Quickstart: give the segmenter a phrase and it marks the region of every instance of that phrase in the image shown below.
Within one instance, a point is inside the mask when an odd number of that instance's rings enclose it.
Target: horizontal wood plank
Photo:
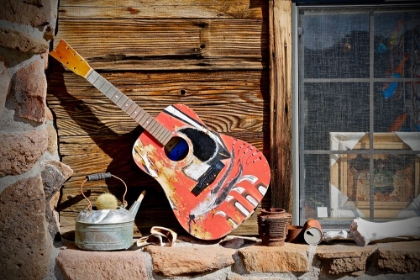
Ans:
[[[68,101],[64,110],[60,108],[54,108],[52,101],[50,106],[54,111],[58,119],[57,122],[61,130],[59,135],[81,135],[87,133],[92,136],[106,134],[124,134],[131,131],[139,125],[128,116],[122,116],[123,112],[117,108],[113,104],[109,104],[104,101],[103,104],[93,104],[86,105],[85,99],[81,105],[79,101],[73,102]],[[257,109],[263,104],[244,104],[233,106],[232,104],[194,107],[194,111],[198,114],[203,122],[212,130],[219,132],[248,131],[248,133],[261,132],[263,128],[263,114]],[[145,110],[155,115],[156,111],[146,107]],[[212,114],[208,113],[212,110]]]
[[[262,69],[268,67],[266,58],[268,47],[266,36],[266,24],[260,20],[200,20],[196,19],[174,20],[101,20],[95,21],[84,19],[69,21],[61,20],[54,45],[58,45],[59,39],[64,39],[95,69],[131,70],[160,69],[182,69],[185,63],[186,69],[210,68],[215,69],[247,69]]]
[[[103,75],[107,79],[150,114],[155,117],[167,106],[178,103],[186,104],[191,107],[210,128],[219,132],[233,132],[246,131],[250,133],[263,131],[265,126],[268,126],[268,112],[260,109],[265,107],[266,102],[262,94],[260,82],[267,77],[261,77],[261,73],[254,73],[250,72],[238,74],[230,73],[231,80],[223,79],[223,73],[203,74],[199,73],[168,74],[162,75],[132,73],[128,74],[112,73]],[[100,92],[82,78],[72,73],[50,75],[50,85],[48,99],[48,104],[57,116],[57,123],[60,128],[59,135],[102,135],[106,133],[125,134],[136,128],[137,124],[119,108]]]
[[[114,71],[110,72],[98,71],[102,76],[126,94],[134,94],[137,96],[146,96],[155,95],[180,101],[186,99],[198,101],[215,100],[219,100],[226,102],[260,101],[268,98],[268,75],[267,71],[211,71],[207,72],[203,71],[166,71],[158,72],[146,71],[120,72]],[[89,95],[97,97],[104,96],[102,93],[94,89],[89,82],[73,73],[69,71],[64,72],[62,66],[52,65],[49,77],[49,85],[60,90],[72,89],[71,93],[75,98],[85,97]],[[89,89],[89,93],[83,92]],[[180,92],[184,89],[184,93]]]
[[[119,1],[109,0],[103,0],[98,6],[98,1],[92,0],[87,1],[73,0],[60,0],[59,16],[63,19],[92,18],[92,19],[109,18],[189,18],[193,17],[198,18],[262,18],[267,6],[267,1],[261,0],[187,0],[165,0],[161,1],[149,0],[138,1],[126,0]]]
[[[243,70],[262,70],[268,68],[267,63],[259,58],[245,57],[241,59],[233,57],[228,58],[220,57],[203,57],[199,55],[191,55],[187,56],[173,56],[169,58],[148,57],[150,58],[132,57],[133,58],[121,57],[109,58],[92,61],[89,63],[97,69],[108,71],[134,71],[138,70],[147,71],[163,71],[168,70],[175,71],[189,71],[193,70],[198,71]]]

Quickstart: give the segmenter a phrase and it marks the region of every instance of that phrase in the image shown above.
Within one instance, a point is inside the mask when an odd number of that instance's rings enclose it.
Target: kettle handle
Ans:
[[[86,175],[86,179],[89,181],[100,180],[110,178],[112,177],[112,174],[109,172],[105,172],[107,173],[98,173],[94,174]]]
[[[87,175],[86,176],[85,180],[82,183],[80,189],[81,193],[86,200],[87,200],[89,204],[88,208],[89,210],[92,209],[92,204],[90,200],[86,197],[83,191],[83,185],[88,181],[94,181],[101,180],[113,177],[119,180],[123,183],[125,187],[125,191],[122,198],[123,207],[125,208],[127,204],[126,199],[125,201],[125,196],[127,192],[127,186],[125,182],[120,178],[114,175],[109,172],[105,172],[107,173],[99,173]]]

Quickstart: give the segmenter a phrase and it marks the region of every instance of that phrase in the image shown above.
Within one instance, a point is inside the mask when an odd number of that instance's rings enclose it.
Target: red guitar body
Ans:
[[[156,120],[175,134],[173,139],[182,138],[188,145],[186,153],[178,160],[171,160],[168,156],[168,150],[159,143],[147,131],[140,135],[133,148],[133,157],[137,165],[145,172],[157,180],[162,187],[179,222],[186,231],[199,239],[212,240],[223,237],[234,229],[251,216],[266,192],[270,181],[270,169],[265,157],[254,147],[243,141],[209,130],[189,107],[181,104],[170,106],[157,116]]]

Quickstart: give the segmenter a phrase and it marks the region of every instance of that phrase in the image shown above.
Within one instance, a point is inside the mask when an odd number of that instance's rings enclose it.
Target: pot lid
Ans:
[[[90,210],[86,208],[80,212],[75,222],[83,223],[92,224],[114,224],[130,222],[134,221],[134,219],[129,211],[124,208],[120,207],[118,209],[112,210]]]

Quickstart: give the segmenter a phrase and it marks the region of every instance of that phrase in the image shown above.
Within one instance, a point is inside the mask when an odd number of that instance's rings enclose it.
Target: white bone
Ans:
[[[354,219],[350,227],[350,232],[353,236],[353,238],[358,245],[363,246],[368,244],[373,241],[381,240],[389,238],[406,237],[420,237],[420,217],[414,217],[408,219],[385,222],[380,223],[367,221],[360,218]]]
[[[329,242],[335,240],[349,240],[353,239],[359,246],[365,246],[371,242],[390,238],[411,237],[420,237],[420,217],[415,217],[407,219],[385,222],[372,222],[357,218],[353,220],[350,226],[350,231],[340,230],[342,231],[330,231],[323,234],[323,241]]]
[[[329,242],[333,240],[349,240],[353,239],[353,235],[348,231],[343,230],[339,231],[329,231],[323,234],[323,241]]]

